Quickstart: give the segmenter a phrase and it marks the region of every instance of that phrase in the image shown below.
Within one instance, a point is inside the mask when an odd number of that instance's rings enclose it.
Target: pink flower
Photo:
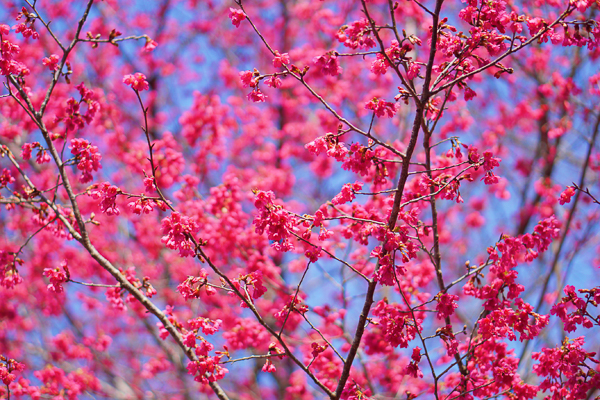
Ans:
[[[223,322],[221,319],[218,319],[213,321],[208,318],[197,318],[192,320],[188,320],[188,323],[192,329],[197,330],[201,329],[204,334],[208,335],[212,335],[216,333],[220,328]]]
[[[498,167],[501,160],[500,158],[493,157],[493,155],[491,151],[487,150],[484,152],[483,159],[484,157],[483,163],[483,167],[486,171],[490,171],[496,167]]]
[[[191,239],[191,235],[196,233],[200,228],[193,218],[184,216],[177,212],[173,212],[170,217],[167,217],[162,220],[162,226],[163,236],[161,240],[169,249],[178,250],[181,257],[195,256],[195,246]]]
[[[415,321],[411,319],[410,314],[403,310],[401,306],[397,304],[389,304],[387,298],[385,298],[377,303],[373,309],[374,320],[378,323],[377,328],[377,335],[385,340],[386,344],[393,347],[407,348],[410,341],[412,341],[417,336],[417,330],[421,331],[420,320]],[[369,342],[374,340],[373,335],[368,334],[365,338],[365,343],[369,346]]]
[[[145,177],[143,180],[144,185],[147,193],[151,193],[155,191],[156,190],[156,186],[154,182],[154,178],[152,177]]]
[[[73,155],[75,155],[78,161],[77,168],[82,171],[82,175],[80,178],[80,182],[85,183],[92,180],[91,172],[96,171],[102,167],[100,163],[102,157],[97,147],[90,144],[87,140],[75,138],[71,140],[71,144],[69,147]]]
[[[31,157],[31,151],[36,148],[40,146],[40,142],[36,142],[32,143],[26,143],[22,146],[21,147],[21,157],[25,160],[29,160]]]
[[[194,332],[192,331],[187,334],[183,335],[183,341],[185,345],[191,348],[194,348],[196,343],[196,337]]]
[[[499,182],[499,178],[491,172],[487,172],[483,178],[482,179],[486,185],[493,185],[498,183]]]
[[[562,206],[563,205],[570,202],[572,197],[575,195],[575,188],[570,186],[564,190],[560,196],[559,202]]]
[[[257,84],[256,80],[254,79],[254,75],[252,71],[247,70],[245,71],[240,71],[239,74],[240,79],[244,88],[247,87],[255,87]]]
[[[230,18],[233,25],[237,27],[239,27],[241,22],[242,21],[247,18],[246,17],[244,13],[241,9],[238,9],[230,8],[229,18]]]
[[[31,143],[26,143],[22,146],[22,150],[21,157],[25,160],[29,160],[31,157],[32,150],[37,148],[38,150],[36,157],[36,162],[39,164],[50,162],[50,157],[40,144],[39,142],[35,142]]]
[[[193,380],[206,384],[223,379],[229,371],[220,365],[221,356],[209,356],[208,353],[214,349],[214,346],[202,339],[195,352],[198,357],[198,361],[190,361],[187,366],[188,373],[195,376]]]
[[[468,101],[473,99],[477,95],[475,91],[474,91],[468,87],[466,87],[464,93],[464,97],[465,101]]]
[[[411,80],[417,77],[420,71],[420,65],[415,63],[411,63],[407,72],[407,77],[410,81]]]
[[[385,100],[375,97],[370,101],[365,104],[365,109],[373,110],[377,117],[383,117],[387,115],[387,117],[392,118],[395,114],[397,110],[397,103],[386,102]]]
[[[345,46],[353,49],[362,48],[367,49],[375,46],[376,43],[371,34],[369,21],[365,18],[360,19],[362,20],[355,21],[348,24],[344,28],[340,29],[336,35],[338,41],[343,42]]]
[[[276,372],[276,368],[272,363],[270,359],[267,359],[265,364],[262,368],[262,371],[265,372],[271,373]]]
[[[325,136],[321,136],[310,142],[305,145],[305,148],[311,153],[315,155],[319,155],[322,152],[326,152],[328,149],[328,144],[327,137]]]
[[[416,346],[413,350],[411,357],[411,361],[407,367],[407,371],[406,369],[407,374],[415,378],[422,378],[424,374],[420,370],[418,366],[419,361],[420,363],[421,357],[421,348]]]
[[[32,39],[38,39],[39,37],[39,33],[34,30],[32,24],[28,25],[27,26],[24,22],[12,27],[14,28],[16,33],[20,33],[22,34],[24,38],[32,37]]]
[[[294,231],[294,222],[295,218],[284,210],[281,206],[274,204],[275,198],[273,192],[256,191],[255,198],[255,206],[259,212],[254,219],[255,230],[260,236],[266,231],[268,239],[274,241],[272,246],[279,251],[286,252],[294,248],[293,244],[288,240],[290,233]]]
[[[372,72],[377,75],[382,75],[386,73],[389,65],[382,54],[378,53],[376,57],[376,60],[372,62],[370,70]]]
[[[202,292],[201,289],[204,289],[205,293],[210,296],[216,294],[216,291],[214,287],[208,285],[208,276],[207,272],[203,269],[201,269],[199,276],[195,277],[189,276],[185,281],[178,285],[177,290],[186,301],[189,299],[199,298]]]
[[[115,215],[119,215],[120,211],[116,204],[116,200],[117,196],[122,192],[118,187],[110,185],[107,181],[103,183],[98,183],[91,186],[88,190],[88,194],[93,198],[97,200],[100,199],[101,201],[100,203],[101,211],[105,213],[110,216]]]
[[[308,250],[305,251],[305,256],[313,263],[317,262],[322,253],[322,248],[320,247],[315,247],[311,246]]]
[[[5,187],[9,184],[11,184],[15,182],[15,178],[13,177],[8,169],[4,168],[1,173],[0,176],[0,188],[4,188]]]
[[[248,99],[254,102],[265,102],[266,100],[266,96],[259,90],[261,89],[256,88],[256,89],[249,93],[247,96]]]
[[[545,21],[541,18],[537,17],[538,18],[528,18],[527,24],[529,29],[532,36],[536,35],[539,31],[543,29],[546,25]]]
[[[129,202],[128,205],[131,209],[134,214],[141,215],[142,213],[147,214],[148,214],[153,211],[154,207],[153,208],[154,203],[155,202],[147,199],[141,199],[141,198],[134,201]]]
[[[278,88],[282,86],[282,81],[278,76],[274,75],[265,80],[265,84],[270,87],[274,88]]]
[[[66,260],[63,260],[60,265],[60,267],[52,268],[44,268],[44,276],[48,277],[51,283],[47,286],[48,290],[57,293],[62,293],[64,290],[62,284],[68,281],[66,273],[67,269],[67,264]]]
[[[319,56],[313,58],[313,62],[321,71],[325,75],[337,76],[342,73],[342,69],[339,64],[338,56],[331,52],[326,53],[326,54]]]
[[[123,83],[131,86],[135,90],[140,92],[149,89],[149,85],[144,74],[138,72],[132,75],[125,75],[123,78]]]
[[[343,185],[341,192],[332,199],[332,203],[335,205],[343,204],[355,200],[355,193],[362,190],[363,183],[356,182],[352,184],[347,184]]]
[[[143,48],[143,51],[148,53],[154,51],[154,50],[158,45],[158,43],[156,41],[152,40],[147,40]]]
[[[317,344],[319,343],[313,342],[311,344],[312,349],[311,353],[314,359],[315,358],[316,358],[328,348],[328,346],[326,343],[322,345]]]
[[[59,56],[55,54],[50,55],[50,56],[43,59],[43,65],[47,66],[51,71],[57,71],[59,68],[58,64],[59,62]]]
[[[438,319],[442,320],[446,318],[451,316],[454,312],[454,311],[459,305],[455,302],[458,300],[458,296],[454,295],[450,295],[446,293],[442,293],[438,295],[438,303],[436,306],[436,310],[438,311],[437,315]]]
[[[285,53],[281,54],[277,51],[275,51],[275,56],[273,60],[273,67],[278,68],[285,64],[289,64],[290,62],[290,58],[288,53]]]

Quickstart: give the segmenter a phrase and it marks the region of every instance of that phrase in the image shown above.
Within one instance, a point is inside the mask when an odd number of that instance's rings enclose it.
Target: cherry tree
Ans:
[[[7,399],[190,399],[195,398],[250,399],[591,399],[600,397],[598,347],[600,287],[599,283],[600,155],[598,149],[600,78],[600,3],[589,0],[398,0],[242,0],[80,1],[2,0],[0,10],[0,204],[0,397]]]

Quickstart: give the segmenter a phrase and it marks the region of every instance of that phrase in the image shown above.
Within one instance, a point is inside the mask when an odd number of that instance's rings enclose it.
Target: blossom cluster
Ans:
[[[295,248],[290,239],[291,234],[295,231],[295,218],[282,208],[284,207],[275,204],[275,194],[271,191],[256,191],[254,205],[259,212],[255,217],[253,222],[256,232],[261,235],[266,232],[269,240],[273,241],[272,246],[279,251],[286,252]]]
[[[162,228],[163,236],[161,240],[169,249],[178,250],[181,257],[195,256],[196,252],[192,235],[198,232],[199,228],[200,228],[194,218],[185,216],[177,212],[173,212],[170,217],[167,217],[162,220]]]
[[[67,261],[63,260],[59,267],[53,268],[44,268],[44,276],[49,277],[50,283],[48,286],[48,290],[57,293],[62,293],[64,290],[62,284],[68,281],[67,274]]]
[[[122,193],[120,189],[116,186],[112,185],[108,182],[94,184],[88,188],[88,193],[92,198],[96,200],[100,200],[100,207],[102,212],[110,216],[119,215],[120,211],[116,203],[117,196]]]
[[[101,167],[100,161],[102,157],[97,146],[93,146],[85,139],[80,139],[76,138],[71,140],[71,144],[69,147],[72,154],[76,156],[77,162],[77,167],[82,173],[80,180],[83,183],[91,181],[93,177],[91,173],[94,171],[98,171]]]
[[[140,92],[145,90],[149,90],[149,84],[145,75],[139,72],[135,72],[137,73],[125,75],[123,78],[123,83],[130,86],[134,90]]]

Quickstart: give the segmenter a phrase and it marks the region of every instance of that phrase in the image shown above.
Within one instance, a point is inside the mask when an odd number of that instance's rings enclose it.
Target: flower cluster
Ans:
[[[353,143],[351,146],[346,158],[342,164],[342,168],[360,174],[361,176],[365,176],[369,174],[369,170],[373,165],[373,159],[376,153],[367,147],[363,146],[358,143]],[[384,170],[382,175],[387,175]]]
[[[195,353],[199,359],[198,361],[192,361],[188,363],[187,368],[189,374],[194,375],[194,380],[206,384],[223,379],[229,371],[220,365],[221,355],[211,356],[207,353],[214,350],[214,346],[203,339],[195,349]]]
[[[50,71],[56,71],[59,69],[59,65],[58,65],[60,60],[58,55],[54,54],[53,54],[48,57],[46,57],[42,60],[43,66],[47,66]]]
[[[533,338],[538,336],[541,330],[548,325],[549,320],[549,316],[535,313],[532,306],[526,303],[522,299],[518,298],[515,300],[516,310],[508,307],[495,310],[479,322],[479,332],[484,339],[495,338],[502,338],[507,337],[511,340],[516,340],[515,331],[520,333],[520,340],[522,341]]]
[[[0,189],[5,188],[6,186],[15,182],[15,178],[13,177],[11,173],[8,169],[4,168],[0,174]]]
[[[88,193],[92,198],[96,200],[100,200],[101,211],[106,214],[110,216],[115,215],[119,215],[120,211],[116,203],[117,196],[122,192],[118,187],[112,185],[108,182],[104,182],[102,183],[97,183],[93,185],[88,188]]]
[[[282,324],[290,318],[290,314],[294,314],[294,311],[302,315],[304,315],[308,310],[308,306],[305,304],[303,304],[304,299],[299,295],[295,296],[289,296],[289,301],[285,304],[283,308],[274,314],[274,317]],[[287,326],[290,327],[289,323]]]
[[[233,326],[223,333],[223,338],[227,341],[227,345],[234,350],[253,348],[261,347],[261,346],[270,341],[270,335],[256,320],[248,318],[238,318],[234,326]]]
[[[397,111],[397,104],[385,101],[385,100],[375,97],[365,104],[365,109],[372,110],[377,117],[382,117],[386,116],[390,118],[394,116]]]
[[[230,8],[229,11],[229,17],[231,21],[234,26],[239,27],[241,22],[242,21],[247,18],[246,17],[243,11],[239,9]]]
[[[539,254],[547,250],[552,240],[558,237],[561,224],[554,216],[550,216],[537,224],[532,234],[528,233],[516,238],[505,236],[502,241],[497,244],[496,249],[487,249],[491,259],[494,263],[490,268],[492,272],[499,274],[503,272],[507,272],[516,266],[520,258],[523,257],[529,262],[537,258]]]
[[[310,246],[305,252],[305,256],[309,259],[311,263],[316,263],[318,260],[322,255],[322,247],[320,247]],[[321,234],[320,237],[322,237]]]
[[[361,191],[364,184],[357,182],[351,184],[344,184],[342,188],[340,193],[335,196],[332,200],[333,205],[338,205],[353,201],[355,198],[355,193]]]
[[[404,59],[407,53],[413,50],[413,42],[420,45],[420,40],[412,35],[411,40],[403,41],[402,45],[396,40],[392,40],[390,47],[385,50],[387,57],[394,62]],[[377,75],[382,75],[386,73],[390,65],[388,61],[384,55],[379,52],[376,56],[376,60],[371,63],[370,71]],[[412,72],[409,68],[409,74],[418,74],[418,67],[412,67]]]
[[[328,346],[326,343],[322,345],[317,344],[319,343],[313,342],[311,344],[312,351],[311,352],[313,358],[316,358],[328,348]]]
[[[101,391],[101,385],[99,379],[89,370],[84,368],[80,368],[71,372],[67,373],[59,367],[48,365],[43,369],[34,372],[34,376],[41,382],[43,386],[42,390],[43,392],[42,396],[37,396],[38,399],[44,395],[50,396],[57,400],[61,398],[66,391],[68,394],[68,398],[74,399],[78,398],[86,393]]]
[[[263,276],[262,271],[258,270],[251,273],[243,275],[241,273],[237,281],[240,283],[245,283],[244,292],[248,292],[251,287],[252,290],[251,298],[256,299],[260,298],[267,290],[263,283]],[[247,300],[251,301],[251,299]]]
[[[16,361],[15,359],[9,359],[4,356],[0,355],[0,379],[7,387],[16,379],[16,375],[12,372],[18,371],[22,371],[25,369],[25,365]]]
[[[451,316],[454,312],[454,310],[459,306],[456,302],[459,298],[458,296],[445,293],[440,293],[437,297],[437,306],[436,304],[437,318],[442,320]]]
[[[415,378],[422,378],[424,373],[419,369],[418,364],[421,359],[421,348],[417,346],[413,350],[411,357],[411,361],[406,368],[406,374]]]
[[[255,102],[265,102],[267,96],[262,93],[258,87],[257,87],[247,95],[248,100]]]
[[[84,128],[86,124],[90,124],[93,120],[100,109],[100,104],[98,101],[98,95],[92,90],[85,87],[84,82],[76,86],[77,91],[78,90],[81,97],[79,101],[73,98],[69,98],[66,102],[63,114],[57,114],[54,119],[55,122],[64,121],[65,127],[67,133],[75,130]],[[82,104],[87,107],[84,113],[81,108]]]
[[[575,291],[575,287],[571,285],[567,285],[564,289],[565,296],[551,308],[551,314],[559,317],[563,323],[566,332],[572,332],[577,329],[577,325],[581,325],[585,328],[591,328],[595,325],[600,325],[597,318],[590,314],[589,310],[590,306],[596,307],[600,302],[600,286],[589,289],[580,289],[579,292],[584,297],[579,297]],[[574,308],[576,311],[568,312],[569,308]]]
[[[420,71],[420,65],[416,63],[411,63],[407,72],[407,77],[410,81],[411,80],[417,77]]]
[[[192,240],[192,235],[198,232],[199,227],[194,218],[187,217],[177,212],[173,212],[170,217],[167,217],[162,220],[162,226],[163,236],[161,240],[169,249],[178,250],[181,257],[195,256],[195,246]]]
[[[376,43],[371,34],[370,25],[368,20],[364,18],[350,23],[341,27],[335,37],[347,47],[353,49],[361,48],[364,49],[368,49],[376,46]]]
[[[395,258],[397,253],[401,257],[402,263],[406,263],[417,256],[418,246],[408,237],[408,228],[405,224],[394,229],[398,232],[392,232],[386,227],[379,226],[372,229],[372,235],[380,242],[385,244],[382,246],[376,246],[371,252],[371,256],[379,259],[379,269],[375,271],[374,276],[377,281],[386,286],[392,286],[396,284],[396,279],[397,275],[404,275],[406,269],[401,265],[396,265]]]
[[[188,323],[192,329],[197,331],[202,330],[203,333],[207,335],[212,335],[216,333],[221,327],[223,322],[221,319],[212,320],[208,318],[197,317],[199,318],[188,320]]]
[[[120,287],[116,288],[108,288],[105,294],[106,299],[108,300],[111,305],[115,310],[124,311],[126,310],[125,301],[124,303],[123,296],[126,290]]]
[[[567,337],[559,348],[545,348],[540,352],[533,353],[532,358],[540,362],[533,366],[533,372],[537,375],[545,378],[538,387],[545,392],[552,392],[552,400],[565,399],[585,399],[590,390],[600,387],[600,376],[591,365],[598,365],[600,362],[593,357],[597,354],[593,352],[587,352],[582,348],[585,342],[584,336],[572,340]],[[593,363],[589,365],[585,361]]]
[[[458,353],[458,342],[452,329],[452,325],[447,325],[437,329],[436,334],[443,342],[446,348],[447,354],[448,357],[452,357]]]
[[[313,62],[319,69],[324,75],[336,76],[342,73],[342,69],[339,64],[339,60],[337,54],[332,51],[327,53],[313,58]]]
[[[273,88],[276,89],[281,87],[283,83],[281,79],[276,75],[278,74],[274,74],[266,79],[265,79],[264,83],[268,86]]]
[[[272,246],[279,251],[286,252],[292,250],[294,247],[289,238],[291,234],[294,230],[295,218],[287,212],[280,206],[275,204],[275,197],[272,191],[265,192],[260,190],[255,192],[255,199],[254,204],[259,213],[254,217],[255,232],[261,235],[266,232],[268,239],[273,241]]]
[[[150,214],[154,210],[155,200],[151,200],[143,198],[138,198],[137,200],[129,202],[128,205],[134,214],[141,215],[142,213],[146,214]]]
[[[264,95],[259,88],[259,72],[256,70],[252,71],[246,70],[248,71],[240,71],[239,75],[243,88],[250,87],[254,89],[247,95],[248,100],[255,102],[265,102],[267,96]],[[266,83],[272,87],[276,87],[281,84],[281,80],[275,76],[272,76]],[[275,78],[278,82],[274,81]]]
[[[195,277],[189,276],[185,281],[178,285],[177,290],[186,301],[190,299],[199,298],[201,294],[203,288],[207,295],[216,295],[216,289],[208,284],[207,273],[205,269],[201,269],[200,276]]]
[[[62,284],[68,281],[68,272],[67,261],[63,260],[60,265],[60,267],[52,268],[44,268],[44,276],[49,277],[50,283],[47,288],[50,291],[57,293],[62,293],[64,290]]]
[[[149,84],[145,75],[141,73],[137,72],[138,73],[125,75],[122,82],[129,86],[136,91],[140,92],[145,90],[149,90]]]
[[[571,199],[575,194],[575,188],[570,186],[569,186],[561,193],[559,201],[560,204],[563,205],[567,203],[570,203]]]
[[[26,143],[22,145],[22,150],[21,157],[25,160],[29,160],[31,157],[32,150],[37,148],[38,149],[36,157],[36,162],[39,164],[47,163],[51,161],[50,157],[46,150],[41,146],[39,142],[35,142],[31,143]]]
[[[20,49],[19,45],[12,43],[4,37],[9,34],[10,28],[8,25],[0,24],[0,33],[3,37],[3,39],[0,43],[0,74],[6,76],[10,75],[19,76],[27,76],[30,72],[26,65],[16,60],[15,57],[20,53]]]
[[[339,141],[332,133],[329,133],[324,136],[319,137],[305,145],[305,147],[311,154],[318,155],[322,152],[326,152],[327,155],[334,158],[338,161],[343,161],[348,153],[348,149],[344,143]]]
[[[400,305],[396,304],[389,304],[387,298],[385,298],[377,303],[373,309],[374,323],[374,327],[370,333],[371,338],[364,338],[369,348],[369,341],[373,340],[375,336],[379,336],[389,345],[393,347],[407,348],[410,341],[413,340],[421,329],[420,324],[420,320],[415,321],[409,311],[404,311]],[[374,349],[372,344],[371,349],[367,348],[367,354],[372,354]]]
[[[80,178],[80,182],[85,183],[92,180],[92,172],[102,168],[100,161],[102,157],[97,146],[93,146],[85,139],[75,138],[71,140],[71,144],[69,148],[72,154],[76,156],[78,162],[77,167],[82,173]]]
[[[37,17],[34,13],[29,13],[26,8],[27,7],[22,7],[22,11],[18,13],[16,20],[21,20],[24,16],[24,21],[20,23],[13,27],[16,33],[21,33],[25,39],[30,37],[34,40],[39,38],[39,34],[34,27],[34,23]]]
[[[0,285],[6,289],[12,289],[17,285],[23,282],[22,278],[19,274],[17,270],[15,265],[15,261],[22,263],[21,259],[15,259],[12,253],[7,252],[9,251],[0,250]]]
[[[290,63],[290,57],[288,53],[286,53],[280,54],[279,51],[274,51],[275,56],[273,60],[273,65],[275,68],[279,68]]]

